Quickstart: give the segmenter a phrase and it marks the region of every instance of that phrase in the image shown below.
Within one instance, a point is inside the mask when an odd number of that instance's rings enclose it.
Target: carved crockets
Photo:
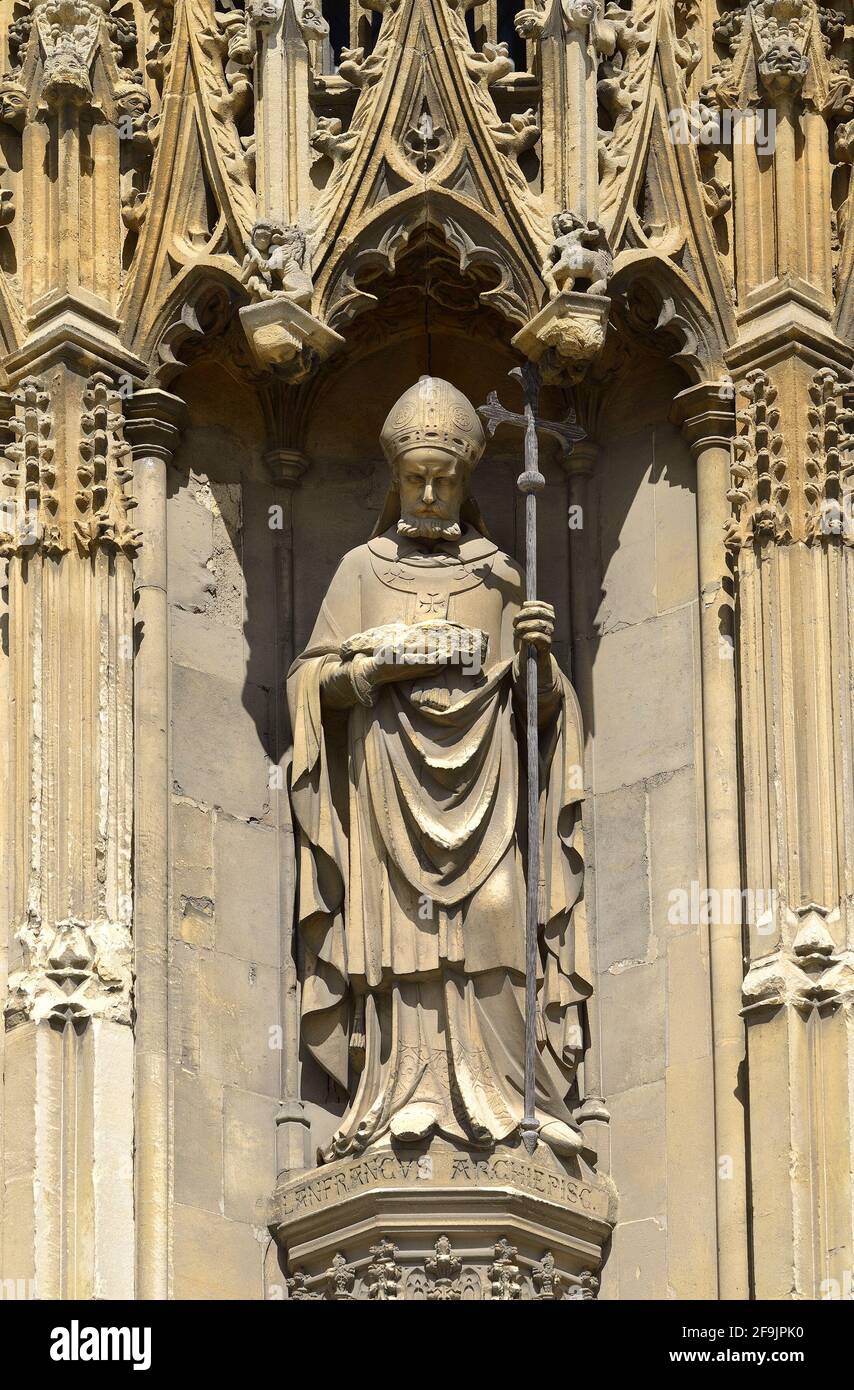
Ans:
[[[129,519],[136,502],[131,493],[132,474],[130,448],[124,437],[123,398],[109,374],[98,372],[90,378],[83,389],[79,419],[78,459],[72,471],[66,458],[57,460],[54,435],[54,408],[44,379],[26,377],[12,395],[8,428],[13,438],[5,447],[6,468],[2,475],[4,491],[0,492],[0,554],[7,555],[38,550],[57,555],[72,549],[86,555],[100,548],[133,554],[141,540]]]
[[[733,510],[727,533],[727,546],[735,552],[747,543],[803,541],[810,543],[837,537],[850,544],[853,538],[852,513],[854,482],[850,426],[852,416],[851,387],[839,381],[838,372],[827,366],[816,373],[809,384],[802,470],[793,470],[785,452],[777,388],[761,368],[749,372],[744,385],[745,405],[738,413],[739,430],[733,442],[732,486],[727,496]]]

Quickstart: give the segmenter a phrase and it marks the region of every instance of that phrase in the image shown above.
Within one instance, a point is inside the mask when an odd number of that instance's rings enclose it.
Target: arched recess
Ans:
[[[342,243],[324,265],[317,286],[316,313],[337,331],[344,332],[353,320],[377,303],[377,296],[361,286],[379,273],[393,275],[399,256],[425,232],[444,243],[455,254],[461,274],[485,279],[478,298],[482,307],[494,309],[507,324],[508,337],[537,312],[544,293],[532,249],[520,256],[520,248],[509,243],[489,216],[444,190],[432,188],[428,193],[411,189],[388,201],[381,212],[348,244]]]
[[[725,343],[718,324],[690,281],[675,265],[650,250],[625,251],[618,259],[608,291],[615,303],[623,305],[630,322],[635,319],[635,327],[653,334],[667,334],[675,342],[676,350],[669,354],[685,371],[691,384],[718,379],[725,374]],[[658,312],[655,321],[645,323],[632,308],[632,296],[641,287]]]
[[[137,352],[149,369],[149,381],[165,387],[183,370],[194,347],[220,357],[218,347],[224,337],[229,339],[229,355],[235,355],[238,362],[249,371],[249,355],[236,319],[236,310],[248,301],[247,293],[239,281],[230,262],[219,256],[195,261],[175,278],[144,339],[136,345]]]

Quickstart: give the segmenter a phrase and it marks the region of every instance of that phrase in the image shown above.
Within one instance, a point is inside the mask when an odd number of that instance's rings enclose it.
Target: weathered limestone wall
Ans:
[[[279,1094],[280,1053],[274,1032],[279,1023],[279,797],[270,776],[277,652],[273,547],[266,517],[275,497],[260,464],[258,420],[235,384],[215,371],[186,383],[191,422],[171,472],[168,520],[172,677],[171,837],[172,855],[172,955],[170,973],[170,1038],[174,1091],[173,1296],[261,1298],[265,1227],[264,1202],[275,1181],[275,1116]]]
[[[668,396],[680,386],[660,370],[635,381],[601,431],[601,454],[590,490],[590,525],[583,538],[595,577],[586,639],[592,654],[594,710],[584,709],[588,740],[588,772],[594,792],[588,819],[592,872],[587,893],[598,946],[598,1016],[601,1033],[603,1094],[611,1115],[611,1171],[620,1194],[620,1218],[603,1281],[603,1298],[715,1298],[714,1151],[708,958],[703,926],[670,923],[671,893],[703,882],[702,754],[700,739],[695,468],[679,433],[666,421]]]

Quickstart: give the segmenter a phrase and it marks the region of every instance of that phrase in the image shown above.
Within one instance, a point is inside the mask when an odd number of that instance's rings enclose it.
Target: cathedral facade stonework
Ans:
[[[854,231],[848,220],[854,141],[854,10],[794,0],[0,0],[0,1281],[45,1299],[363,1301],[813,1300],[850,1295],[854,1253],[854,377]]]

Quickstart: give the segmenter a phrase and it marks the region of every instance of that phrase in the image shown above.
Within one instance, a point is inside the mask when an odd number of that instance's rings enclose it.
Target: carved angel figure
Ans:
[[[606,291],[613,263],[603,227],[593,220],[584,221],[571,211],[565,210],[553,217],[554,240],[543,263],[541,274],[551,298],[555,298],[561,293],[573,290],[577,279],[585,279],[591,281],[585,293],[604,295]]]
[[[306,245],[304,233],[297,225],[286,226],[270,221],[260,221],[253,227],[242,269],[242,280],[250,292],[261,300],[282,294],[301,307],[310,307],[313,287],[310,275],[304,268]]]

